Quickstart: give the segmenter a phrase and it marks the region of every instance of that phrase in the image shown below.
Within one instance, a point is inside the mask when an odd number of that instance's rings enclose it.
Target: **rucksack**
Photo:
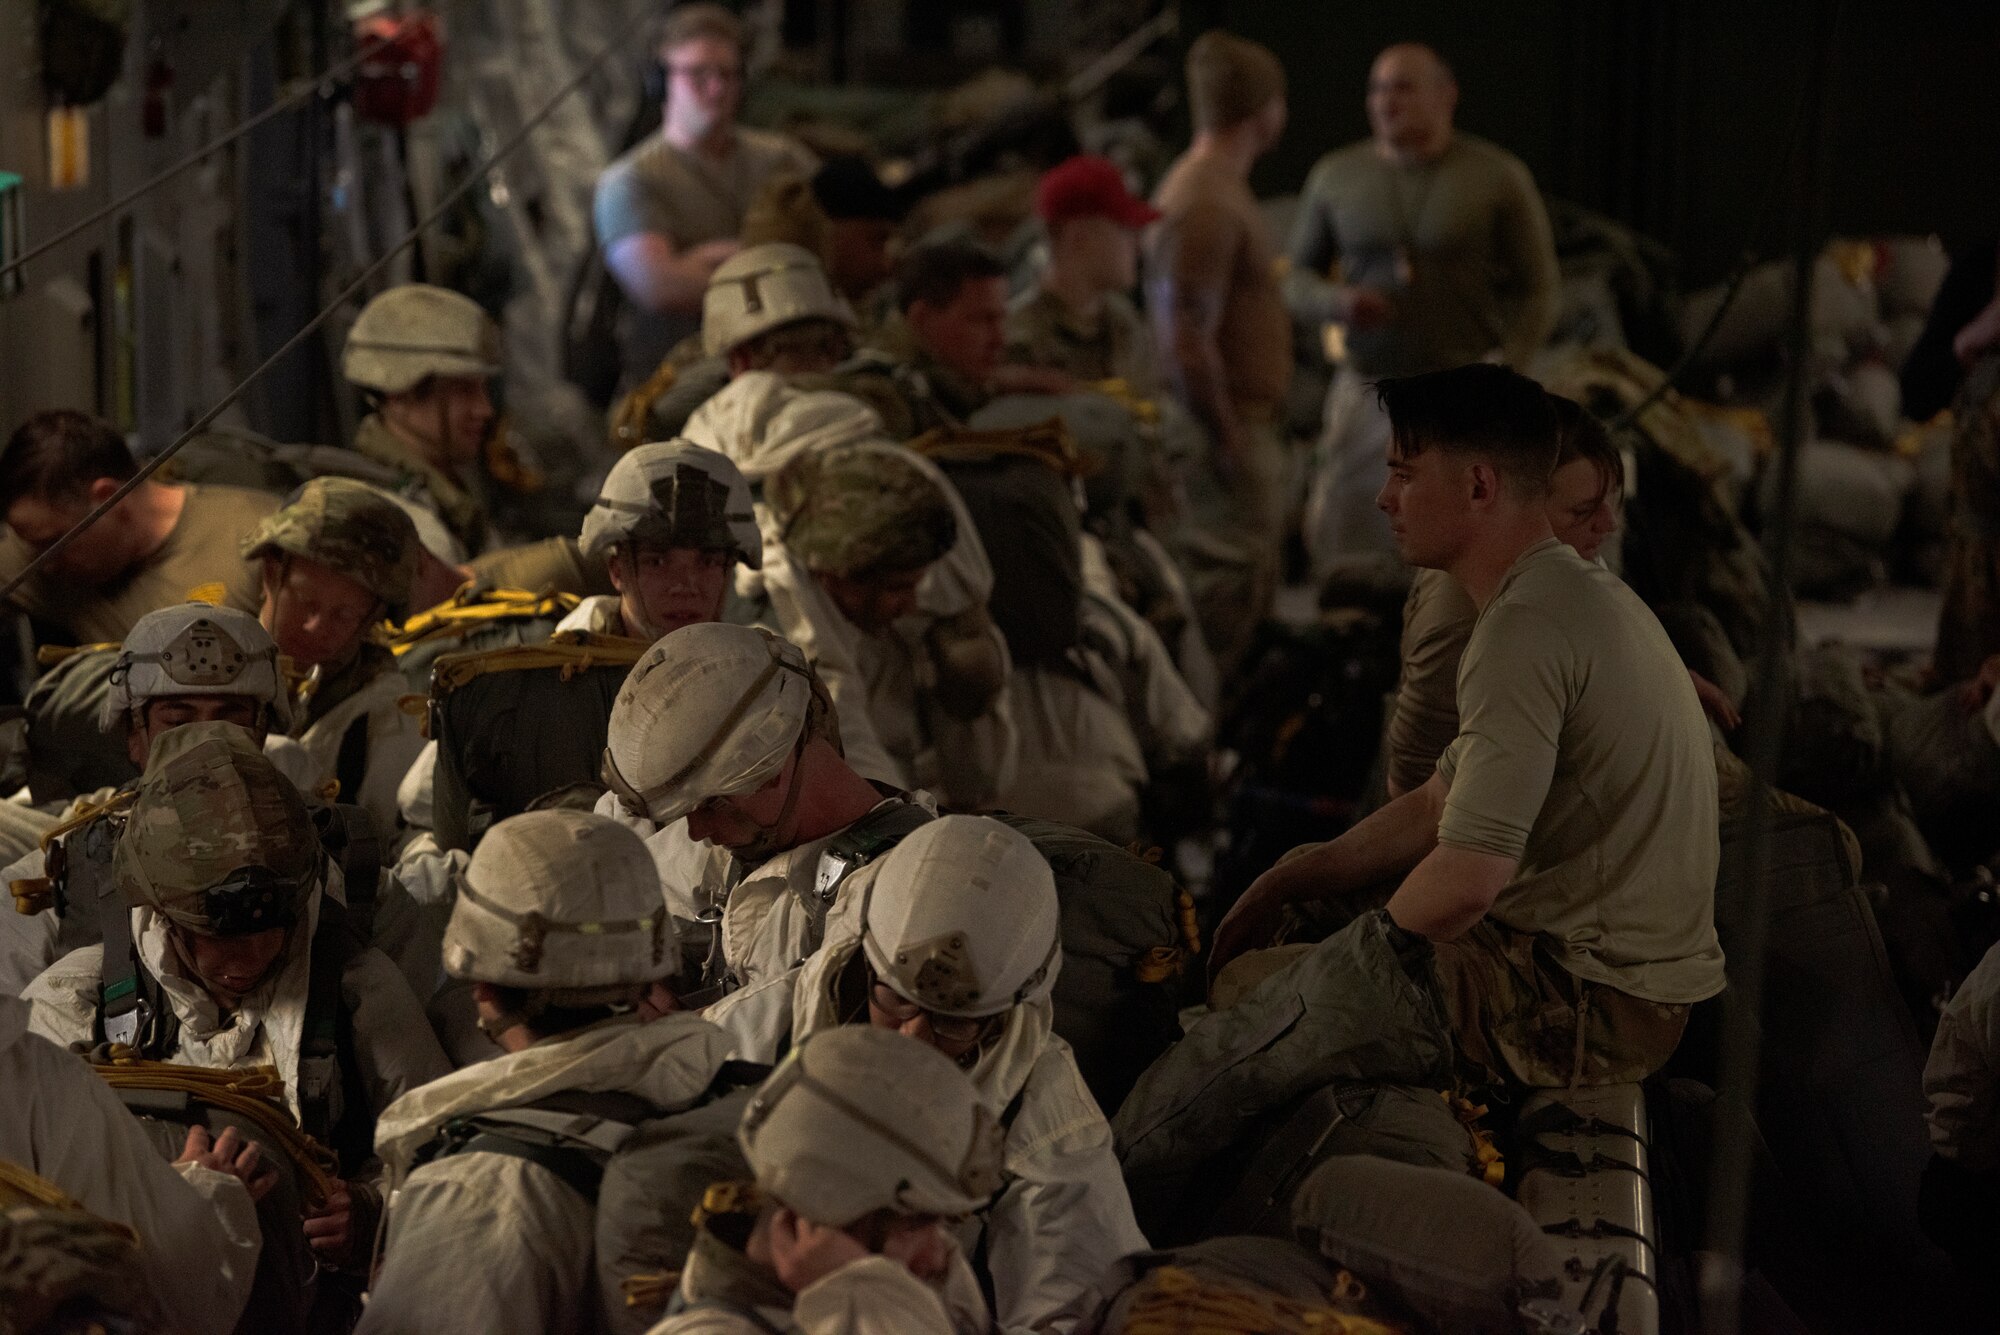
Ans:
[[[44,649],[40,655],[48,668],[31,686],[26,699],[28,764],[27,785],[38,803],[68,799],[106,787],[121,787],[137,780],[140,769],[131,761],[123,725],[106,733],[99,724],[110,687],[110,676],[120,654],[118,645],[91,645],[72,650]]]
[[[612,1335],[643,1335],[664,1313],[663,1305],[633,1298],[649,1286],[631,1283],[637,1278],[677,1272],[684,1263],[694,1239],[693,1207],[712,1183],[751,1177],[735,1137],[744,1109],[769,1068],[735,1061],[725,1063],[706,1092],[691,1106],[667,1114],[637,1095],[611,1091],[567,1091],[519,1108],[496,1110],[449,1122],[415,1160],[418,1165],[468,1152],[498,1153],[537,1163],[593,1205],[595,1271],[605,1330]]]
[[[995,818],[1027,836],[1051,866],[1058,894],[1063,962],[1053,990],[1054,1032],[1070,1045],[1084,1079],[1102,1109],[1115,1109],[1147,1066],[1179,1037],[1180,980],[1200,948],[1194,934],[1192,901],[1165,870],[1088,832],[1052,821],[995,812]],[[811,946],[819,945],[825,912],[848,875],[882,855],[933,816],[923,807],[907,802],[884,805],[831,840],[821,855]]]
[[[434,787],[434,829],[441,847],[469,850],[494,822],[521,813],[550,793],[599,782],[611,711],[621,684],[648,646],[644,641],[567,631],[544,643],[443,655],[433,668],[430,698],[430,736],[438,743]]]

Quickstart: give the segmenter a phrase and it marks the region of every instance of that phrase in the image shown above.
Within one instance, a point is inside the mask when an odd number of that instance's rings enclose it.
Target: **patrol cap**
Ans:
[[[467,296],[440,287],[413,283],[390,288],[367,302],[349,332],[342,357],[342,375],[356,386],[387,394],[408,391],[430,376],[493,376],[501,370],[500,332],[486,311]]]
[[[483,837],[470,860],[444,935],[442,957],[448,976],[531,990],[572,991],[636,986],[672,976],[679,965],[676,938],[663,900],[658,870],[640,836],[614,820],[582,811],[560,808],[531,811],[497,822]]]
[[[1049,995],[1060,967],[1059,910],[1053,874],[1047,861],[1025,835],[992,818],[950,814],[921,826],[864,871],[871,878],[862,884],[861,936],[866,956],[877,977],[906,999],[938,1014],[982,1018]]]
[[[154,741],[113,860],[114,881],[129,905],[154,909],[179,926],[204,936],[240,936],[295,924],[321,877],[324,860],[321,842],[301,795],[275,768],[248,732],[232,723],[193,723],[161,733]]]
[[[400,617],[407,609],[418,564],[418,538],[413,522],[400,506],[365,483],[343,477],[329,476],[311,479],[293,493],[285,505],[265,518],[242,543],[241,552],[247,561],[270,555],[290,555],[318,561],[355,581],[387,605],[391,617]]]
[[[745,1109],[738,1140],[761,1189],[802,1216],[825,1226],[844,1227],[880,1209],[903,1215],[962,1216],[980,1209],[1001,1186],[1004,1133],[965,1074],[934,1048],[896,1032],[865,1025],[825,1028],[807,1038],[766,1081]]]
[[[798,747],[817,707],[831,710],[800,648],[764,629],[723,623],[701,623],[677,629],[654,643],[634,666],[619,691],[609,720],[603,777],[629,814],[667,825],[711,798],[752,793],[777,776]]]
[[[743,249],[720,264],[710,277],[704,294],[702,329],[703,349],[708,356],[721,356],[756,337],[787,324],[810,318],[831,320],[851,329],[856,323],[851,309],[833,290],[821,261],[804,247],[784,242],[772,242]]]
[[[111,732],[148,701],[179,696],[235,696],[257,700],[267,708],[267,719],[281,725],[289,721],[289,698],[277,665],[277,647],[258,619],[241,610],[201,601],[193,601],[152,611],[135,622],[113,664],[99,726]]]
[[[761,568],[762,544],[748,484],[737,467],[724,455],[681,438],[640,445],[620,457],[609,472],[583,522],[579,545],[586,555],[597,556],[620,544],[636,541],[662,546],[728,550],[752,570]]]
[[[779,537],[813,571],[847,577],[878,571],[918,570],[942,558],[957,538],[957,522],[948,497],[910,450],[887,442],[859,442],[801,453],[766,481],[765,496]]]

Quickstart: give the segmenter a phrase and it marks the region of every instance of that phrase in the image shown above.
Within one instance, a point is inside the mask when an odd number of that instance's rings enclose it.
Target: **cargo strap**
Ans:
[[[1526,1161],[1522,1175],[1539,1170],[1546,1171],[1565,1178],[1580,1179],[1600,1171],[1627,1171],[1644,1180],[1649,1180],[1647,1173],[1636,1165],[1595,1153],[1586,1158],[1572,1151],[1557,1151],[1538,1145],[1521,1154]]]
[[[1573,1108],[1559,1102],[1552,1102],[1517,1120],[1515,1133],[1524,1139],[1545,1135],[1618,1135],[1643,1144],[1641,1137],[1629,1128],[1578,1113]]]
[[[558,668],[565,682],[595,667],[628,667],[638,662],[650,646],[646,641],[579,631],[564,631],[544,643],[446,655],[437,660],[432,672],[431,699],[435,702],[480,676],[500,672]]]
[[[999,429],[935,428],[907,442],[907,447],[938,462],[985,462],[1008,457],[1027,458],[1043,464],[1069,478],[1088,477],[1097,470],[1097,463],[1081,452],[1067,424],[1057,415],[1043,422],[1024,427]]]
[[[1624,1238],[1638,1241],[1649,1251],[1657,1253],[1656,1243],[1643,1233],[1600,1217],[1589,1225],[1584,1225],[1579,1217],[1572,1217],[1557,1223],[1543,1226],[1543,1232],[1552,1236],[1570,1239],[1591,1239]]]
[[[1399,1328],[1363,1315],[1324,1304],[1309,1304],[1247,1289],[1204,1284],[1195,1274],[1175,1265],[1164,1265],[1148,1274],[1127,1312],[1122,1330],[1128,1335],[1175,1335],[1196,1330],[1204,1335],[1402,1335]],[[1358,1303],[1366,1299],[1367,1288],[1347,1270],[1339,1270],[1330,1296],[1336,1301]]]
[[[394,654],[401,656],[418,647],[440,639],[460,639],[495,622],[561,617],[573,610],[581,600],[573,594],[554,592],[546,594],[511,588],[482,589],[476,583],[463,586],[450,600],[412,616],[401,625],[388,644]]]

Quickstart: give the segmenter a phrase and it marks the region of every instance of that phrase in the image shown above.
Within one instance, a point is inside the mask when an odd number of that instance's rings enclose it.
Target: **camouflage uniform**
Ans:
[[[1952,448],[1952,513],[1942,607],[1934,661],[1934,678],[1941,683],[1956,683],[1976,675],[1985,659],[2000,652],[2000,354],[1991,354],[1970,373],[1955,410],[1956,424]]]
[[[482,552],[487,542],[489,505],[484,488],[476,479],[468,486],[459,482],[423,458],[391,430],[378,414],[369,414],[357,427],[352,448],[365,458],[393,470],[398,481],[397,490],[433,508],[468,553]]]
[[[139,1239],[131,1228],[105,1220],[73,1205],[11,1204],[0,1210],[0,1308],[7,1312],[7,1330],[28,1332],[52,1329],[154,1329],[160,1320],[159,1308],[141,1270]],[[69,1323],[87,1314],[91,1324],[75,1326]],[[59,1325],[44,1325],[60,1315],[66,1319]],[[0,1204],[8,1193],[0,1190]]]
[[[1006,329],[1006,362],[1061,370],[1087,383],[1118,379],[1134,394],[1149,397],[1159,394],[1162,382],[1152,332],[1131,301],[1121,294],[1108,294],[1095,327],[1083,325],[1057,295],[1039,286],[1015,299],[1010,305]]]
[[[884,349],[866,349],[835,372],[833,386],[862,400],[880,414],[888,438],[905,442],[932,430],[965,426],[969,418],[990,400],[989,392],[919,351],[906,356]]]
[[[384,835],[399,828],[398,785],[423,748],[420,720],[398,706],[406,686],[391,653],[379,644],[367,641],[353,659],[309,685],[293,723],[294,734],[323,771],[340,780],[342,799],[363,805]],[[417,538],[413,522],[396,504],[365,485],[348,479],[331,477],[312,480],[243,542],[244,557],[297,557],[316,561],[342,574],[377,597],[393,620],[405,615],[417,564]]]

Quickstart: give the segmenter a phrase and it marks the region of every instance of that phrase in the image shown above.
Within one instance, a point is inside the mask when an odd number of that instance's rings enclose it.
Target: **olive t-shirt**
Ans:
[[[1551,937],[1565,966],[1576,975],[1655,1002],[1686,1003],[1712,996],[1724,987],[1723,958],[1713,925],[1713,896],[1719,856],[1716,773],[1710,733],[1687,672],[1655,616],[1617,577],[1551,537],[1518,558],[1474,626],[1458,672],[1460,731],[1437,765],[1449,791],[1439,831],[1441,844],[1519,859],[1518,874],[1497,898],[1489,915],[1504,926]]]
[[[768,180],[780,173],[811,174],[818,165],[810,151],[788,136],[737,126],[733,152],[721,161],[681,150],[656,133],[610,165],[598,179],[593,200],[593,221],[599,247],[606,249],[627,236],[651,233],[666,237],[679,250],[738,235],[748,208]],[[628,310],[621,335],[627,372],[643,379],[675,344],[700,328],[699,312],[642,313]]]
[[[121,642],[137,619],[152,611],[184,601],[196,586],[218,582],[225,586],[224,604],[255,614],[261,601],[258,565],[241,557],[239,544],[280,502],[280,498],[264,492],[230,486],[189,484],[181,516],[165,543],[137,567],[108,586],[85,590],[69,580],[51,580],[39,573],[12,596],[13,605],[37,619],[57,627],[76,644]],[[9,530],[0,546],[0,578],[10,578],[27,564],[32,555],[18,536]]]
[[[1400,673],[1385,744],[1387,772],[1399,791],[1411,791],[1430,779],[1441,753],[1458,734],[1457,679],[1462,656],[1478,614],[1476,606],[1455,579],[1441,570],[1418,569],[1404,607]]]

